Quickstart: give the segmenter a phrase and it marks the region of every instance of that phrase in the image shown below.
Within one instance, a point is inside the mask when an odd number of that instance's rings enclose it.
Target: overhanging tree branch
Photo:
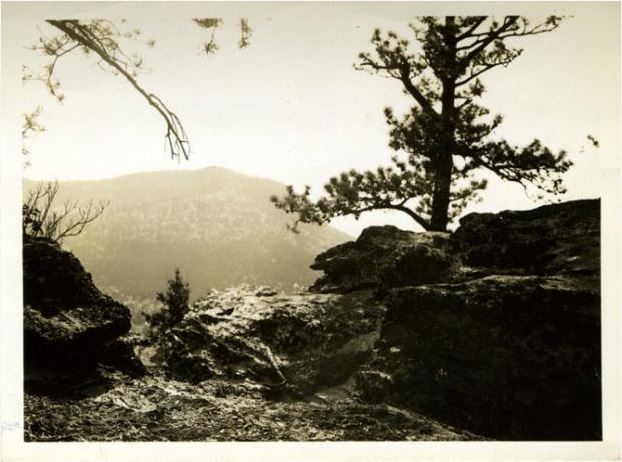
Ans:
[[[61,31],[78,44],[94,52],[107,64],[126,79],[162,117],[166,125],[166,132],[165,136],[172,156],[179,158],[183,155],[184,159],[189,159],[190,147],[186,133],[177,115],[173,112],[155,95],[144,90],[133,75],[128,71],[126,65],[118,60],[117,56],[110,53],[109,49],[104,42],[105,39],[93,32],[89,27],[82,24],[77,20],[46,20],[49,24]],[[115,44],[112,49],[116,51],[120,48]]]

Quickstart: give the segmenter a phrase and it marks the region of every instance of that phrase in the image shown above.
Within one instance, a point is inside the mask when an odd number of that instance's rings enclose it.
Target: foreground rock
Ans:
[[[224,292],[214,291],[193,306],[180,325],[174,328],[166,343],[160,345],[160,354],[168,371],[175,377],[197,383],[206,379],[227,377],[239,380],[249,379],[270,386],[275,393],[286,391],[300,397],[311,394],[319,389],[343,383],[370,357],[385,309],[383,304],[373,300],[369,291],[350,294],[309,294],[287,295],[265,290],[232,289]]]
[[[124,368],[127,372],[139,373],[142,367],[133,354],[132,347],[120,338],[130,330],[130,314],[127,308],[101,293],[92,282],[90,275],[70,252],[62,251],[58,245],[46,239],[25,237],[23,250],[24,298],[24,350],[25,384],[28,389],[47,392],[58,391],[67,392],[69,388],[91,378],[100,364]]]
[[[568,278],[524,276],[490,276],[461,284],[411,287],[394,291],[389,301],[389,310],[383,326],[377,359],[370,366],[369,374],[384,371],[384,385],[378,389],[378,380],[370,380],[372,387],[366,386],[365,371],[358,378],[366,399],[376,402],[382,397],[461,428],[499,439],[526,439],[565,440],[598,439],[600,434],[600,298],[597,292]]]
[[[132,379],[117,375],[108,392],[77,401],[27,395],[26,433],[28,440],[344,440],[457,440],[474,438],[473,433],[504,440],[599,440],[601,436],[599,201],[578,201],[519,212],[468,215],[455,233],[410,233],[391,227],[370,228],[356,241],[333,248],[319,256],[314,267],[325,272],[311,293],[284,295],[267,288],[213,291],[193,306],[182,322],[162,339],[156,359],[168,373]],[[76,259],[45,241],[34,241],[25,245],[25,318],[27,377],[41,379],[43,370],[57,382],[76,381],[75,370],[90,371],[111,358],[132,358],[117,339],[130,327],[128,310],[98,292]]]
[[[389,227],[367,228],[357,241],[340,245],[318,256],[314,267],[326,273],[316,284],[316,290],[346,292],[365,286],[385,295],[388,308],[376,346],[377,354],[357,375],[357,387],[364,400],[404,406],[462,428],[497,439],[523,440],[588,440],[601,438],[600,291],[600,202],[594,199],[546,206],[527,211],[467,215],[454,234],[412,233]]]

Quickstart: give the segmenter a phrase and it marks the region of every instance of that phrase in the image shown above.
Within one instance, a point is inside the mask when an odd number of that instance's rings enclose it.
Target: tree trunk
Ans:
[[[449,218],[448,213],[450,198],[451,172],[452,168],[452,159],[450,154],[447,159],[443,159],[442,165],[437,168],[436,177],[433,194],[432,209],[430,231],[446,231]]]
[[[443,85],[441,123],[441,137],[435,165],[435,180],[432,200],[431,231],[445,231],[449,220],[449,211],[451,180],[453,165],[453,155],[455,140],[454,115],[455,109],[454,105],[455,99],[455,77],[450,74],[442,78]],[[445,21],[446,29],[444,33],[444,39],[447,45],[447,63],[454,63],[456,59],[456,40],[454,27],[454,17],[448,16]],[[453,65],[447,68],[452,69]]]

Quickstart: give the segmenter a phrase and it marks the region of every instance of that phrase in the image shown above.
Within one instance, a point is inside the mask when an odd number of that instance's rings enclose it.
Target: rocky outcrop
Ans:
[[[25,383],[27,388],[37,391],[63,390],[92,376],[98,365],[103,364],[120,367],[135,374],[143,368],[133,354],[132,348],[119,339],[130,330],[130,314],[128,309],[99,291],[77,258],[69,252],[64,251],[56,244],[46,239],[24,237],[23,249],[24,299],[24,349]]]
[[[507,211],[496,214],[470,214],[460,220],[460,226],[453,237],[454,247],[464,265],[479,267],[483,267],[487,273],[500,273],[550,275],[564,275],[594,278],[597,285],[600,272],[600,200],[579,200],[544,206],[532,210],[522,211]]]
[[[287,295],[265,290],[232,289],[223,292],[214,291],[192,306],[190,311],[161,346],[159,354],[167,369],[174,377],[193,382],[214,378],[248,379],[268,386],[277,392],[285,391],[296,396],[308,395],[321,388],[341,383],[354,373],[362,363],[370,358],[374,343],[377,338],[384,309],[383,303],[372,300],[369,291],[350,294],[309,294]]]
[[[385,286],[392,287],[446,280],[453,260],[449,251],[449,233],[417,233],[401,230],[393,226],[376,226],[365,229],[356,241],[346,243],[336,246],[317,256],[310,268],[323,271],[324,275],[311,287],[311,291],[345,293],[351,291]]]
[[[534,210],[467,215],[454,234],[412,233],[391,227],[368,228],[357,241],[341,245],[319,255],[313,267],[326,273],[315,285],[316,290],[346,292],[362,287],[374,289],[385,297],[387,308],[374,358],[357,375],[357,386],[362,399],[403,406],[479,434],[498,439],[519,440],[595,440],[601,437],[600,354],[600,201],[584,200],[540,207]]]
[[[342,293],[363,289],[383,289],[431,283],[460,282],[493,274],[550,275],[560,274],[588,278],[598,285],[600,258],[600,202],[596,200],[579,200],[549,205],[526,211],[505,211],[497,214],[487,213],[472,213],[461,219],[459,227],[454,234],[434,232],[417,233],[398,229],[393,226],[375,226],[366,228],[356,240],[333,247],[318,255],[311,267],[324,273],[311,288],[312,291]]]
[[[600,435],[600,300],[598,292],[571,279],[559,277],[517,276],[495,275],[459,284],[411,287],[395,290],[388,301],[389,308],[382,329],[377,358],[368,368],[386,373],[380,395],[377,384],[368,389],[363,382],[370,377],[361,376],[361,388],[368,399],[376,400],[381,396],[458,427],[498,439],[529,440],[535,439],[556,440],[598,439]]]

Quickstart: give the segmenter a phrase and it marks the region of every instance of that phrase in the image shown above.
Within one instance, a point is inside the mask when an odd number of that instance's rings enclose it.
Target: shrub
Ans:
[[[157,292],[156,299],[164,305],[161,311],[151,314],[145,314],[145,318],[150,327],[152,337],[157,340],[160,337],[166,336],[167,332],[182,321],[189,308],[189,295],[190,293],[189,284],[183,280],[179,268],[176,268],[174,277],[168,281],[168,288],[165,293]]]

